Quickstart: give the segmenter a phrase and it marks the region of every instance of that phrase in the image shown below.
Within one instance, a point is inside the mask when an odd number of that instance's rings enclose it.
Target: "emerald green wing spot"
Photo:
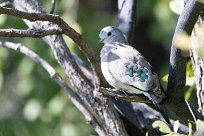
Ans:
[[[140,68],[139,68],[137,64],[135,64],[132,66],[133,67],[129,69],[128,74],[130,77],[134,77],[135,76],[139,78],[138,81],[143,82],[145,82],[146,79],[148,79],[148,69],[146,67]]]
[[[145,79],[143,78],[141,78],[137,81],[144,82],[145,82]]]
[[[148,79],[148,75],[144,74],[146,73],[141,73],[141,78]]]
[[[136,63],[133,67],[133,72],[135,73],[138,69],[138,67]]]
[[[135,76],[133,74],[133,69],[130,69],[130,71],[128,71],[128,75],[131,77]]]

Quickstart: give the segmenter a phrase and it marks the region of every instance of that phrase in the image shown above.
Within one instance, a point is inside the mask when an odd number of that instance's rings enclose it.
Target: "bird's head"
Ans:
[[[127,43],[127,41],[122,32],[117,28],[113,26],[108,26],[106,27],[105,27],[101,30],[99,34],[100,40],[98,44],[102,44],[102,43],[106,44],[110,43],[109,44],[116,42]]]

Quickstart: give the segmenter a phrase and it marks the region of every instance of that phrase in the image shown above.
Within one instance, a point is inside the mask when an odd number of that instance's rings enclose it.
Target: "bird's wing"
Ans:
[[[131,47],[127,45],[122,45],[124,46],[116,46],[116,48],[111,49],[111,50],[108,55],[108,68],[113,77],[123,83],[126,84],[130,85],[143,91],[147,91],[151,89],[154,82],[155,74],[154,76],[151,70],[151,66],[146,60],[138,51]]]

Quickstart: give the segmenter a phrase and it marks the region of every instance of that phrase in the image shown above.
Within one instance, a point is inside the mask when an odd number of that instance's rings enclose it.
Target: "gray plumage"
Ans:
[[[101,60],[101,69],[104,76],[108,83],[112,86],[116,88],[121,88],[126,90],[127,92],[132,93],[139,94],[143,94],[153,101],[154,104],[158,104],[162,102],[166,97],[166,96],[161,87],[160,84],[157,74],[153,72],[151,66],[147,60],[135,49],[133,47],[129,46],[127,41],[121,31],[117,28],[112,26],[109,26],[102,29],[99,35],[100,39],[100,43],[104,44],[100,54]]]
[[[103,49],[102,47],[100,58],[101,56],[101,66],[102,72],[105,78],[109,84],[116,88],[122,88],[126,90],[131,93],[142,94],[146,95],[149,99],[153,99],[149,95],[152,94],[155,100],[155,102],[159,103],[166,97],[164,93],[162,92],[157,74],[152,71],[151,70],[151,66],[147,61],[137,50],[130,46],[128,44],[125,38],[122,33],[118,28],[109,26],[104,28],[100,32],[99,36],[104,44]]]

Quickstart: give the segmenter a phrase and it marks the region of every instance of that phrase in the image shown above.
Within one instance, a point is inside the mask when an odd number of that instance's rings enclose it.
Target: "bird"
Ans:
[[[107,26],[102,29],[99,34],[100,40],[98,44],[103,46],[100,53],[101,63],[101,70],[106,81],[113,87],[119,89],[124,89],[127,93],[134,94],[141,94],[145,95],[148,99],[152,101],[155,106],[160,112],[167,123],[171,125],[171,123],[167,115],[165,113],[162,104],[168,97],[167,93],[164,90],[161,85],[157,74],[153,71],[152,67],[145,57],[129,44],[122,32],[117,27],[113,26]]]

